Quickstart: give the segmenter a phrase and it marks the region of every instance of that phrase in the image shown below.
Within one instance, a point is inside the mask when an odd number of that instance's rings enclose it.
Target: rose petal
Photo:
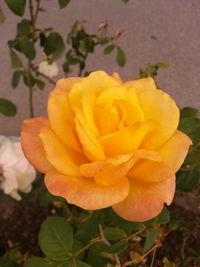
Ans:
[[[50,171],[45,177],[45,183],[48,189],[51,193],[55,195],[65,197],[68,203],[76,205],[84,209],[89,210],[93,210],[105,208],[110,206],[123,200],[128,195],[129,189],[129,183],[127,178],[123,178],[118,184],[111,186],[104,186],[98,185],[91,179],[84,178],[80,177],[75,177],[62,175],[55,171]]]
[[[154,121],[157,125],[154,131],[147,136],[142,145],[143,149],[157,149],[173,135],[178,126],[179,120],[179,110],[174,101],[167,94],[160,90],[145,90],[147,91],[142,91],[138,93],[139,103],[140,101],[140,106],[143,112],[145,120],[150,120]]]
[[[138,163],[134,168],[130,170],[128,176],[133,178],[134,180],[141,181],[158,182],[162,181],[167,177],[169,177],[176,173],[181,166],[187,154],[189,147],[192,143],[189,137],[180,131],[176,131],[174,135],[158,150],[162,158],[162,162],[156,162],[148,160],[143,160]]]
[[[95,122],[98,128],[100,136],[105,135],[117,130],[120,120],[117,108],[115,106],[111,105],[104,106],[106,107],[95,106],[94,110],[94,114]]]
[[[66,146],[61,142],[50,128],[46,127],[45,127],[40,130],[40,132],[39,136],[41,140],[48,160],[57,170],[63,174],[70,175],[80,175],[79,168],[80,164],[87,162],[86,158],[81,154],[71,149]]]
[[[76,128],[79,138],[80,141],[83,147],[84,152],[88,159],[92,161],[96,161],[105,159],[105,155],[102,147],[97,137],[91,129],[87,123],[82,113],[77,111],[76,118],[75,120]]]
[[[139,147],[143,139],[147,133],[147,132],[151,130],[154,124],[150,121],[146,121],[144,122],[138,122],[131,126],[129,126],[113,133],[100,137],[100,139],[99,140],[103,147],[106,155],[110,157],[122,154],[125,154],[133,152]]]
[[[39,171],[43,173],[47,172],[51,167],[51,165],[48,161],[41,141],[39,137],[39,133],[40,129],[46,126],[48,127],[49,125],[48,119],[44,117],[39,117],[41,118],[36,118],[32,119],[24,120],[22,128],[21,137],[21,139],[22,149],[24,153],[33,166]]]
[[[128,154],[117,156],[112,158],[108,158],[104,160],[94,162],[90,163],[82,164],[80,167],[80,171],[83,176],[92,177],[103,168],[106,164],[111,163],[115,166],[116,166],[127,161],[131,158],[133,154],[131,153],[129,154]]]
[[[145,158],[157,161],[161,161],[161,158],[159,154],[153,151],[152,151],[139,150],[134,153],[133,153],[131,157],[125,161],[123,162],[121,159],[121,163],[116,164],[116,161],[110,162],[112,161],[107,160],[107,163],[103,166],[101,170],[100,170],[94,175],[95,181],[97,184],[106,185],[112,185],[118,183],[122,178],[122,177],[126,176],[128,171],[137,163],[140,158]],[[125,159],[125,154],[124,156],[124,161]]]
[[[141,222],[152,219],[156,216],[162,211],[164,203],[170,205],[173,199],[175,191],[175,175],[174,177],[169,178],[164,181],[159,183],[155,183],[139,182],[132,180],[130,182],[130,192],[127,198],[123,201],[113,206],[114,211],[120,216],[124,219],[137,222]]]
[[[48,116],[50,123],[51,127],[59,138],[69,147],[81,153],[82,149],[82,148],[76,132],[74,120],[74,115],[70,107],[68,100],[68,95],[67,91],[55,89],[49,96],[48,105]],[[59,83],[59,87],[63,84]],[[64,85],[65,84],[65,80],[63,80]]]
[[[119,83],[123,83],[123,82],[120,76],[117,72],[115,72],[111,75],[112,77],[113,78],[119,82]]]
[[[70,92],[70,103],[73,105],[77,105],[81,103],[81,100],[83,92],[92,91],[97,96],[103,91],[109,89],[107,88],[115,87],[120,85],[120,83],[103,71],[97,71],[90,73],[86,78],[82,78],[81,82],[75,84]]]
[[[128,88],[132,88],[138,93],[143,91],[147,91],[156,89],[156,85],[154,81],[151,77],[146,78],[140,79],[139,79],[131,81],[129,81],[125,83],[124,82],[124,86]]]
[[[56,86],[54,90],[53,91],[54,93],[65,92],[69,92],[69,91],[75,83],[79,82],[83,79],[80,77],[72,77],[70,78],[64,78],[59,80],[56,84]]]

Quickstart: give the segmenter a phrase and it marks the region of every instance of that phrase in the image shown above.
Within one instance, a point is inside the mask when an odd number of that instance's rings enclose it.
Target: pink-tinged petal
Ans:
[[[118,183],[122,179],[138,160],[143,159],[149,159],[157,161],[161,161],[161,157],[160,157],[159,153],[152,151],[139,150],[134,153],[117,156],[113,158],[108,158],[102,161],[95,162],[81,165],[80,170],[81,174],[88,177],[94,177],[96,183],[98,184],[107,186],[108,185],[112,185]]]
[[[105,153],[108,157],[112,157],[117,155],[131,153],[138,149],[142,141],[147,133],[151,130],[154,125],[151,121],[146,121],[142,122],[138,122],[131,126],[129,126],[113,133],[100,137],[99,140],[102,145],[104,149]]]
[[[117,72],[115,72],[110,76],[120,83],[124,83],[123,82],[120,76]]]
[[[127,161],[131,158],[133,154],[126,154],[124,155],[120,155],[112,158],[108,158],[104,160],[94,162],[83,164],[80,167],[80,171],[83,176],[92,177],[102,169],[106,164],[110,163],[116,166]]]
[[[41,128],[45,127],[49,127],[49,123],[47,118],[43,117],[39,117],[41,118],[37,118],[24,120],[22,127],[21,138],[22,149],[25,155],[32,165],[39,171],[43,173],[47,172],[52,167],[48,160],[47,160],[45,152],[41,141],[39,137],[39,133]]]
[[[120,216],[125,219],[131,221],[139,222],[143,222],[151,219],[158,215],[162,211],[164,203],[170,205],[173,199],[175,191],[175,175],[174,177],[169,178],[162,182],[158,183],[139,182],[132,180],[130,182],[130,192],[127,198],[121,202],[113,206],[114,211]]]
[[[87,160],[82,154],[81,154],[63,144],[51,129],[47,127],[45,127],[40,130],[40,132],[39,136],[42,142],[44,149],[46,153],[46,157],[48,160],[52,165],[56,169],[63,174],[77,176],[75,175],[80,175],[79,168],[80,165],[88,161]]]
[[[157,162],[149,160],[141,160],[137,165],[132,168],[128,174],[133,180],[141,181],[158,182],[163,181],[167,177],[169,177],[176,173],[183,163],[188,151],[189,147],[192,143],[189,137],[180,131],[176,131],[174,135],[158,150],[162,158],[162,162]]]
[[[106,185],[113,185],[119,182],[122,178],[126,176],[129,170],[142,158],[147,158],[152,160],[159,161],[161,160],[160,154],[152,151],[139,150],[134,153],[133,154],[128,160],[117,165],[115,165],[112,163],[106,162],[108,163],[104,165],[102,169],[97,172],[94,176],[95,181],[97,184]]]
[[[56,86],[54,90],[53,89],[53,93],[69,92],[69,91],[75,83],[79,82],[84,78],[78,77],[73,77],[69,78],[64,78],[59,80],[56,84]]]
[[[60,196],[65,198],[69,202],[67,203],[73,204],[87,210],[93,210],[105,208],[115,204],[121,201],[126,198],[129,192],[129,184],[128,179],[124,177],[118,184],[111,186],[104,186],[96,184],[93,179],[89,179],[81,177],[67,176],[61,174],[53,170],[46,174],[45,179],[45,183],[49,191],[54,195]]]

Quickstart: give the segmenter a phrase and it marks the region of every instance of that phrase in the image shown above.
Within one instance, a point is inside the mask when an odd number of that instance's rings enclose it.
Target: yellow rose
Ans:
[[[64,197],[69,203],[74,204],[84,209],[91,210],[101,209],[111,206],[118,215],[128,220],[135,221],[143,221],[151,219],[160,213],[165,203],[169,205],[172,201],[175,190],[175,174],[182,164],[192,141],[186,135],[177,130],[179,119],[179,110],[174,102],[166,93],[157,89],[152,78],[142,79],[123,83],[118,74],[114,73],[111,77],[102,71],[95,71],[85,78],[71,78],[59,80],[54,90],[50,93],[48,101],[48,118],[44,117],[25,120],[23,124],[22,135],[22,145],[24,153],[35,168],[46,174],[45,183],[48,189],[52,194]]]

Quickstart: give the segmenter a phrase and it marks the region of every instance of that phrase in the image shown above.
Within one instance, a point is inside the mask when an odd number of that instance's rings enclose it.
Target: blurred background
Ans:
[[[60,9],[57,1],[53,0],[42,0],[42,6],[46,11],[39,14],[37,24],[40,28],[51,27],[57,32],[60,33],[65,41],[73,23],[76,21],[88,21],[85,25],[87,32],[97,34],[99,26],[102,22],[106,20],[108,24],[107,31],[109,35],[114,35],[117,29],[124,29],[123,35],[117,40],[117,44],[122,48],[126,55],[126,64],[121,68],[116,62],[116,53],[111,53],[105,56],[104,51],[104,47],[98,46],[94,53],[89,54],[86,65],[87,70],[104,70],[110,74],[115,71],[119,73],[125,81],[132,77],[139,77],[139,69],[150,63],[165,62],[169,64],[169,68],[164,69],[160,69],[156,78],[159,87],[171,95],[179,106],[193,106],[200,109],[200,88],[199,90],[200,79],[200,0],[129,0],[126,4],[119,0],[81,0],[71,1],[66,8]],[[6,98],[12,101],[18,107],[17,115],[9,118],[0,113],[0,135],[19,135],[21,126],[22,120],[29,117],[28,90],[21,80],[17,88],[13,89],[11,83],[13,72],[7,42],[15,38],[16,32],[16,25],[23,19],[13,14],[3,0],[0,5],[5,17],[5,21],[0,26],[0,36],[1,70],[0,79],[1,83],[0,90],[0,97]],[[46,112],[47,97],[54,85],[46,82],[45,90],[36,90],[33,95],[33,101],[35,116],[44,116]],[[59,78],[64,77],[62,69],[63,58],[56,60],[59,69],[58,76],[53,78],[55,81]],[[42,61],[42,51],[38,45],[37,57],[33,60],[38,64]],[[75,68],[68,76],[78,76],[77,69]],[[29,18],[29,14],[26,8],[23,18]]]

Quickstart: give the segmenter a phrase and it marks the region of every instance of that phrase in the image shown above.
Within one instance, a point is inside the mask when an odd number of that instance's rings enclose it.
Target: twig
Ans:
[[[128,237],[127,236],[127,240],[129,240],[136,236],[145,230],[147,229],[143,226],[143,228],[142,229],[135,233],[134,233]]]

